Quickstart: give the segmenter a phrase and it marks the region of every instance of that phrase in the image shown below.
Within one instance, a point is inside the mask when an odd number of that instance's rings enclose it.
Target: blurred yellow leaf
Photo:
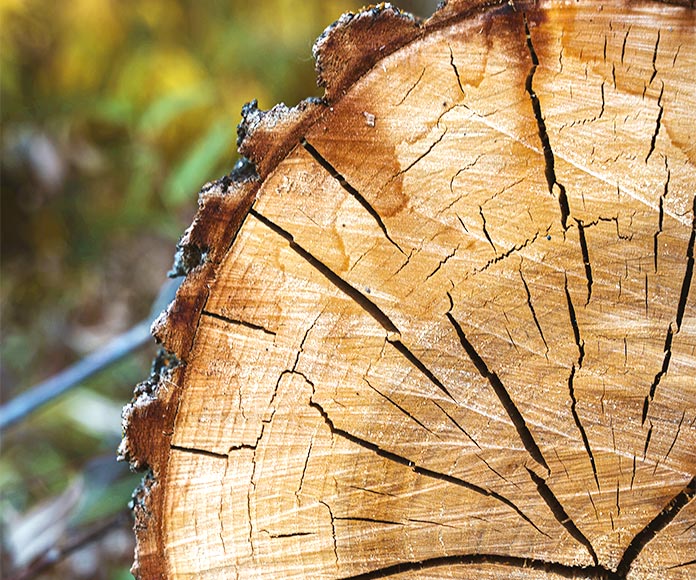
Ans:
[[[130,54],[129,59],[119,72],[116,90],[119,95],[130,98],[134,102],[144,107],[161,97],[188,93],[201,87],[205,81],[207,76],[206,72],[200,63],[189,53],[181,47],[175,46],[144,46],[139,50]]]
[[[53,56],[55,65],[53,69],[47,69],[46,74],[42,80],[44,84],[57,83],[61,90],[72,91],[95,89],[104,83],[107,71],[104,65],[121,45],[124,38],[124,13],[117,11],[115,3],[108,0],[71,0],[60,5],[61,9],[55,13],[60,20],[62,42],[57,45]]]
[[[159,133],[168,125],[173,122],[183,113],[212,104],[215,99],[214,88],[211,83],[202,83],[185,91],[178,91],[174,93],[166,94],[155,100],[145,111],[140,119],[139,130],[145,134],[152,135]]]
[[[152,31],[161,36],[165,33],[175,33],[180,32],[183,25],[185,25],[185,19],[182,6],[177,2],[173,2],[170,0],[142,0],[135,3],[134,9],[136,13],[148,26]]]
[[[215,167],[223,158],[231,158],[232,146],[236,136],[232,126],[220,121],[211,124],[207,132],[187,153],[183,161],[171,175],[167,182],[165,189],[165,202],[169,205],[177,205],[186,200],[194,200],[199,189],[208,178]]]
[[[0,19],[4,20],[8,15],[15,13],[20,12],[26,8],[26,0],[0,0]]]

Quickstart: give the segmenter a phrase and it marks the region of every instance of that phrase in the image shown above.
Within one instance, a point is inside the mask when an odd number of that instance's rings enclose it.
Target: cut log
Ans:
[[[696,222],[696,18],[692,4],[610,1],[514,3],[450,0],[423,24],[387,4],[339,19],[314,45],[325,100],[262,112],[250,103],[240,126],[240,152],[247,157],[230,176],[206,186],[200,194],[199,213],[180,243],[178,265],[188,276],[154,332],[165,348],[151,379],[139,386],[126,412],[122,456],[149,473],[134,499],[138,545],[134,571],[139,578],[687,578],[696,576],[696,323],[694,268]]]

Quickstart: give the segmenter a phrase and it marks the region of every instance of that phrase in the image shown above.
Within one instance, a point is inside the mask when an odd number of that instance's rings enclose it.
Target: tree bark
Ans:
[[[510,3],[451,0],[423,24],[387,5],[340,18],[314,45],[320,81],[327,99],[261,112],[251,103],[243,112],[239,150],[251,160],[201,191],[198,216],[180,243],[177,268],[188,273],[175,301],[154,328],[166,350],[126,411],[122,456],[150,472],[134,498],[138,544],[134,569],[139,578],[688,578],[696,574],[696,333],[694,250],[696,234],[696,21],[693,6],[621,1]]]

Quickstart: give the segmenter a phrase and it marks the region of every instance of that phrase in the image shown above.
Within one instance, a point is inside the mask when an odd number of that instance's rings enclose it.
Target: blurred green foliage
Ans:
[[[235,130],[242,104],[256,97],[266,109],[279,101],[294,103],[316,91],[311,53],[312,40],[343,11],[359,7],[356,1],[173,1],[72,0],[61,4],[47,0],[1,0],[2,37],[0,48],[3,135],[2,190],[3,307],[5,328],[3,384],[16,385],[50,373],[93,346],[101,336],[87,344],[71,333],[73,324],[90,327],[100,323],[108,301],[118,300],[124,307],[112,317],[125,324],[143,314],[155,288],[151,264],[145,272],[133,271],[132,264],[155,243],[158,276],[164,271],[162,247],[170,247],[192,217],[197,189],[206,181],[227,172],[233,166]],[[41,351],[41,336],[66,345],[58,352]],[[113,287],[124,282],[134,290],[114,297]],[[39,311],[43,322],[35,324]],[[26,364],[41,359],[42,365]]]
[[[263,109],[282,101],[291,106],[307,96],[322,94],[316,87],[311,48],[314,39],[343,12],[360,8],[358,0],[208,0],[200,3],[193,0],[0,0],[0,120],[2,124],[0,305],[2,312],[1,368],[2,402],[69,364],[144,317],[171,263],[174,244],[192,218],[200,185],[230,171],[235,161],[235,128],[242,104],[256,98]],[[154,348],[120,363],[4,434],[0,462],[0,508],[3,514],[3,563],[7,569],[15,555],[11,548],[11,534],[37,514],[54,515],[56,499],[80,483],[79,501],[63,516],[68,530],[109,516],[122,509],[138,479],[114,459],[120,432],[119,410],[130,397],[132,385],[146,376]],[[133,546],[127,541],[123,556],[98,554],[96,569],[57,569],[55,577],[126,578]],[[435,1],[397,3],[422,15],[434,10]]]

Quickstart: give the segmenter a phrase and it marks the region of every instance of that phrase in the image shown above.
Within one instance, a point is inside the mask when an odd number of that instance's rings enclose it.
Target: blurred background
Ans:
[[[322,96],[316,85],[311,45],[324,28],[346,11],[360,9],[360,0],[175,1],[169,0],[0,0],[1,234],[0,305],[1,309],[0,374],[2,403],[108,343],[114,337],[145,318],[172,262],[175,243],[193,218],[199,186],[230,171],[235,163],[235,130],[242,104],[255,98],[263,110],[281,101],[291,106],[307,96]],[[121,434],[120,412],[136,383],[147,377],[156,348],[150,343],[4,431],[0,445],[0,499],[3,578],[130,578],[133,544],[128,500],[141,477],[114,459]],[[435,10],[436,0],[397,1],[398,6],[423,17]]]

